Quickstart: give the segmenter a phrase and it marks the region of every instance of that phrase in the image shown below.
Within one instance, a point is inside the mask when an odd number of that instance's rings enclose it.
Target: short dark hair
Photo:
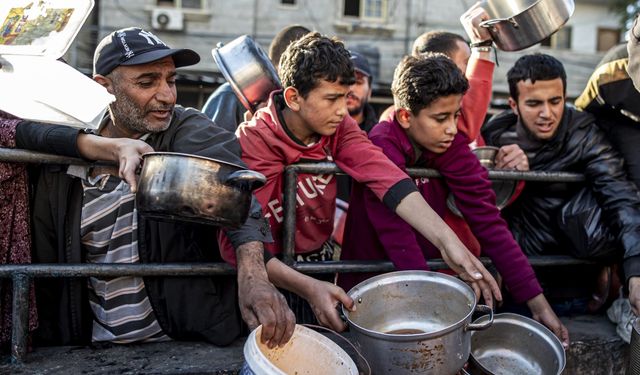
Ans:
[[[299,25],[290,25],[281,30],[273,39],[269,47],[268,55],[273,64],[277,69],[281,56],[290,43],[299,39],[311,31],[306,27]]]
[[[463,95],[469,89],[469,83],[462,72],[449,57],[440,53],[426,53],[419,57],[409,56],[404,57],[395,70],[391,88],[396,108],[405,108],[410,110],[412,114],[418,115],[421,110],[427,107],[438,98],[451,95]]]
[[[326,37],[316,32],[306,34],[300,39],[290,44],[281,57],[279,68],[279,74],[284,87],[295,87],[303,98],[323,79],[332,82],[338,81],[341,85],[352,85],[355,81],[355,71],[348,51],[342,42],[335,38]]]
[[[458,42],[468,43],[463,37],[454,33],[443,31],[431,31],[422,34],[415,39],[412,48],[412,55],[416,57],[428,52],[433,52],[442,53],[450,57],[458,48]]]
[[[517,86],[517,82],[529,80],[534,83],[538,80],[553,80],[561,77],[563,85],[563,92],[566,93],[566,73],[562,63],[552,56],[539,53],[521,56],[515,63],[513,67],[509,70],[507,74],[510,96],[517,101],[519,93]]]

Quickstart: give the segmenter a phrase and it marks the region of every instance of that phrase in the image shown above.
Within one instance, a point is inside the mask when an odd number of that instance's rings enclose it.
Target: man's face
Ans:
[[[466,42],[458,40],[456,43],[457,47],[455,51],[449,56],[463,73],[466,73],[467,66],[469,59],[471,55],[471,51],[470,48]]]
[[[167,57],[151,63],[131,66],[119,66],[112,82],[112,92],[116,97],[116,101],[110,105],[110,110],[115,126],[127,129],[134,134],[156,133],[164,131],[169,127],[177,97],[175,81],[176,73],[172,57]]]
[[[332,136],[336,131],[338,126],[347,114],[347,95],[350,86],[341,84],[337,81],[332,82],[322,79],[320,79],[316,87],[309,92],[306,98],[300,97],[298,114],[303,120],[303,132],[319,134],[325,136]]]
[[[517,85],[519,95],[518,96],[517,102],[512,98],[509,99],[509,103],[514,112],[518,115],[521,122],[538,140],[547,140],[552,138],[556,133],[563,115],[565,102],[564,91],[564,87],[561,78],[557,78],[552,80],[538,80],[533,84],[531,80],[519,81]]]
[[[427,107],[423,108],[416,116],[406,109],[408,119],[401,124],[413,142],[430,151],[438,154],[443,153],[450,147],[457,132],[457,123],[460,112],[462,95],[451,95],[438,98]]]
[[[349,87],[349,92],[347,96],[347,103],[348,111],[351,116],[357,115],[363,112],[364,107],[370,98],[371,94],[371,88],[369,82],[369,78],[362,73],[356,70],[356,82]]]

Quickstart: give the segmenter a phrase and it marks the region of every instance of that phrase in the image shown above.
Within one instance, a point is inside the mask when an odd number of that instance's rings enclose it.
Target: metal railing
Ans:
[[[27,348],[29,307],[29,288],[33,278],[53,278],[143,276],[217,276],[234,274],[236,269],[225,263],[174,263],[170,264],[0,264],[0,278],[11,278],[13,283],[12,328],[11,359],[14,364],[25,361]],[[296,214],[295,210],[297,175],[303,173],[339,174],[343,173],[334,163],[306,163],[288,166],[285,170],[283,261],[298,271],[311,274],[320,273],[365,272],[387,272],[395,269],[390,261],[338,261],[316,262],[295,262],[295,248],[294,243]],[[84,160],[21,150],[0,148],[0,162],[13,162],[51,164],[67,164],[86,165],[91,163]],[[581,174],[558,172],[529,172],[489,171],[489,178],[499,180],[551,181],[556,182],[581,182],[585,179]],[[535,256],[527,258],[533,267],[558,267],[587,264],[592,263],[567,256]],[[407,172],[412,177],[442,177],[436,170],[410,168]],[[434,270],[445,269],[449,267],[441,260],[431,260],[426,263]],[[491,262],[488,258],[481,258],[482,263],[488,266]]]

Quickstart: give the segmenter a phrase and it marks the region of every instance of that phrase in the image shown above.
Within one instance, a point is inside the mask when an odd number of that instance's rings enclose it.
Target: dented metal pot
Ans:
[[[209,158],[186,154],[166,152],[154,152],[143,155],[143,164],[136,198],[138,212],[144,216],[163,220],[186,221],[228,227],[239,227],[246,221],[252,200],[252,191],[264,185],[266,180],[263,174],[246,169],[241,166]]]

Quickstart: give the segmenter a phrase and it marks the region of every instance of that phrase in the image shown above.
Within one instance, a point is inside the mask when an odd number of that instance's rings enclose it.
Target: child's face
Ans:
[[[340,84],[338,81],[332,82],[322,79],[315,88],[310,91],[306,98],[300,98],[300,109],[298,113],[302,118],[306,128],[309,132],[319,134],[325,136],[332,136],[336,131],[338,126],[348,113],[346,100],[349,89],[349,85]]]
[[[408,123],[405,127],[408,135],[415,143],[432,152],[440,154],[445,152],[450,147],[457,132],[457,122],[460,112],[462,95],[450,95],[441,97],[432,102],[429,106],[422,109],[416,116],[407,111],[409,116]]]

